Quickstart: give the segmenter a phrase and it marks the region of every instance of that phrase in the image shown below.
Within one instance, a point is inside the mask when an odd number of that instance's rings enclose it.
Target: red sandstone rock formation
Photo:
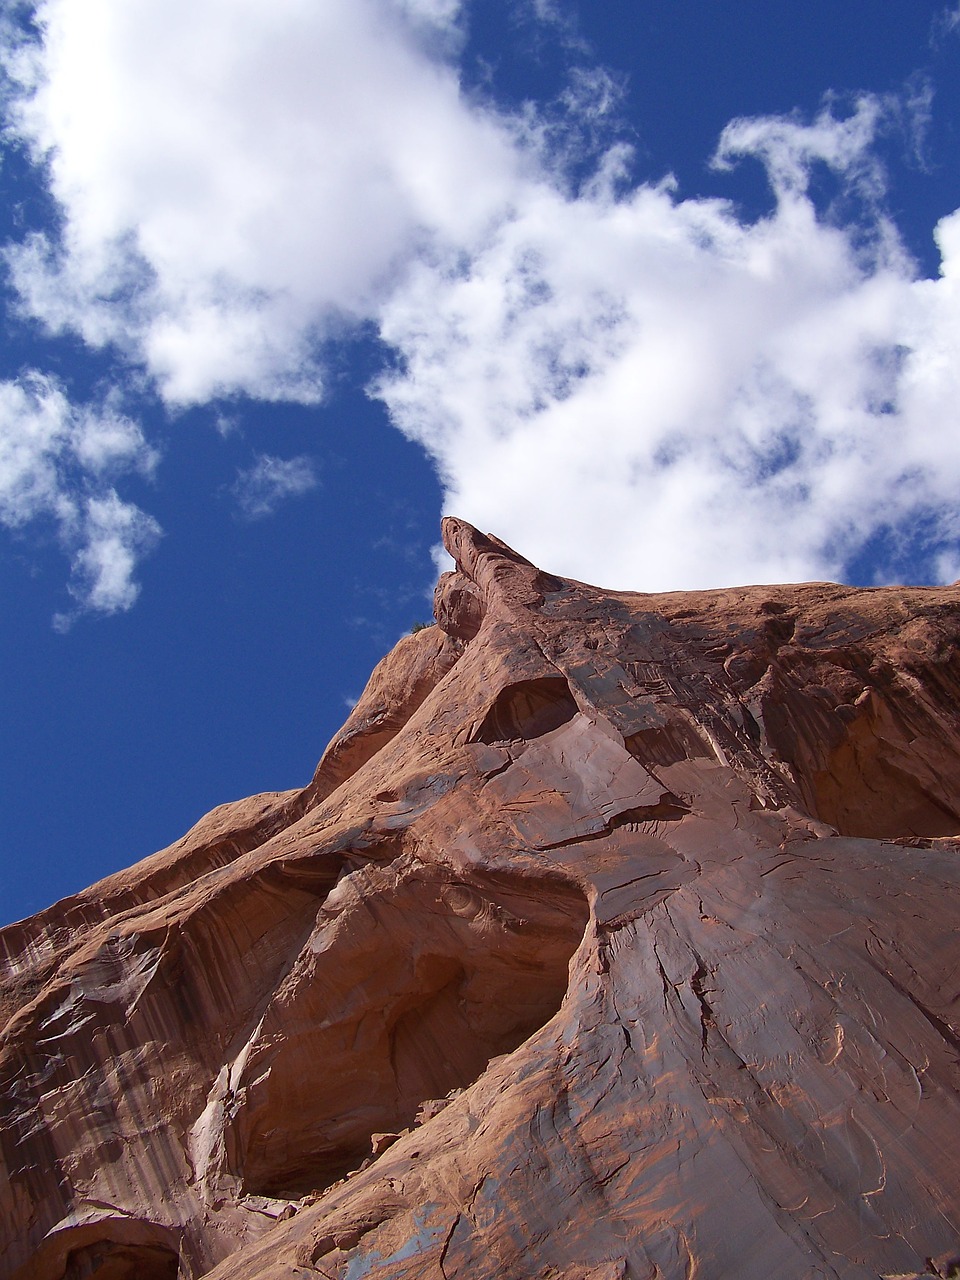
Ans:
[[[0,1273],[6,1280],[266,1280],[692,1280],[799,1280],[956,1274],[960,1259],[960,721],[960,598],[956,589],[852,589],[828,584],[653,595],[611,593],[545,575],[500,543],[450,519],[443,534],[458,567],[437,588],[437,625],[406,638],[385,659],[306,790],[258,797],[216,810],[175,846],[1,934]]]

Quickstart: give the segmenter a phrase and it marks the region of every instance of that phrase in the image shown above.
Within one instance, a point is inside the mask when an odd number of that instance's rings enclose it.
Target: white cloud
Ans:
[[[323,393],[319,350],[354,319],[367,317],[386,280],[401,266],[413,243],[425,238],[472,239],[509,202],[523,163],[505,132],[460,97],[456,70],[437,56],[436,34],[454,30],[459,8],[452,0],[276,0],[91,0],[80,9],[69,0],[43,0],[37,11],[45,42],[29,56],[21,49],[11,69],[23,85],[15,125],[37,156],[49,158],[51,190],[66,214],[61,244],[37,236],[7,253],[14,280],[29,310],[54,328],[75,327],[90,343],[116,342],[144,360],[170,402],[189,403],[241,390],[266,399],[314,400]]]
[[[948,553],[944,552],[938,558],[938,572],[939,580],[947,584],[960,585],[960,553]]]
[[[460,48],[465,38],[465,33],[461,0],[393,0],[396,7],[424,43],[436,53],[452,54]]]
[[[73,579],[70,588],[82,611],[96,611],[108,614],[129,609],[137,599],[140,589],[133,576],[139,560],[151,550],[161,532],[156,521],[131,503],[122,501],[112,488],[98,495],[86,497],[75,514],[71,532],[75,546],[72,561]],[[75,614],[59,614],[54,620],[59,629],[67,629]]]
[[[723,171],[745,157],[756,157],[764,163],[768,179],[779,197],[806,192],[812,164],[821,162],[845,176],[848,184],[853,183],[873,196],[882,195],[884,186],[882,171],[870,148],[883,107],[881,100],[871,95],[862,95],[852,113],[838,120],[829,109],[823,110],[812,123],[806,124],[797,119],[778,117],[739,118],[728,124],[722,132],[714,160],[715,167]]]
[[[42,512],[57,512],[61,501],[57,460],[69,437],[68,407],[62,393],[49,380],[33,377],[21,382],[0,382],[0,520],[9,527],[18,528]]]
[[[112,613],[130,608],[139,593],[134,574],[138,560],[152,548],[160,532],[155,521],[131,503],[122,501],[107,479],[131,470],[150,475],[158,459],[137,425],[107,405],[99,408],[72,406],[55,380],[32,373],[16,381],[0,382],[0,524],[18,530],[35,521],[49,520],[71,563],[72,577],[70,589],[79,610]],[[59,615],[60,626],[69,621],[70,615]]]
[[[942,222],[938,231],[945,267],[940,281],[918,281],[893,228],[876,207],[869,225],[833,226],[819,218],[805,188],[811,164],[819,161],[874,202],[881,195],[881,174],[869,152],[881,105],[866,97],[847,119],[735,121],[722,135],[719,162],[754,155],[766,165],[778,202],[772,216],[750,224],[721,202],[677,201],[669,187],[641,187],[620,199],[602,185],[573,199],[540,185],[467,265],[445,271],[425,264],[383,309],[383,336],[404,355],[402,369],[377,385],[399,426],[430,450],[447,485],[447,507],[513,541],[534,559],[569,575],[650,589],[835,575],[874,533],[933,514],[949,537],[960,474],[960,374],[960,214]],[[928,572],[943,571],[933,547]]]
[[[765,165],[776,203],[771,215],[751,222],[723,200],[679,199],[671,182],[628,186],[629,152],[611,147],[591,182],[571,191],[571,159],[552,113],[507,117],[462,95],[452,58],[463,22],[455,0],[89,0],[43,0],[43,48],[19,53],[20,133],[49,164],[51,188],[65,215],[61,241],[36,236],[7,254],[25,309],[96,344],[114,342],[147,367],[171,405],[233,394],[311,402],[323,394],[323,348],[371,319],[398,356],[398,368],[374,385],[398,426],[432,454],[446,488],[446,505],[519,546],[550,569],[644,589],[836,575],[864,543],[887,529],[908,531],[920,515],[933,530],[928,571],[954,563],[960,439],[956,426],[960,336],[960,214],[940,222],[941,278],[921,281],[883,209],[884,173],[873,144],[895,105],[865,94],[848,114],[735,120],[722,133],[714,163],[722,170],[751,159]],[[619,86],[600,70],[578,70],[562,103],[575,156],[615,110]],[[248,515],[262,514],[313,473],[244,479]],[[826,167],[854,201],[818,212],[807,190],[812,167]],[[547,30],[561,10],[536,0]],[[294,466],[264,454],[263,466]]]
[[[292,497],[302,496],[317,487],[318,482],[313,461],[305,456],[284,459],[266,454],[259,454],[251,467],[239,471],[233,489],[241,513],[248,519],[258,519],[272,514],[281,503]]]

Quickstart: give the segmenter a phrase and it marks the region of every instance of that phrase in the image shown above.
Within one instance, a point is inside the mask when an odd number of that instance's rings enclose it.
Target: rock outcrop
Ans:
[[[443,537],[458,566],[438,584],[435,625],[406,638],[386,657],[307,788],[222,806],[170,849],[0,934],[0,1275],[9,1280],[309,1280],[804,1280],[957,1275],[960,1268],[960,592],[956,589],[854,589],[828,584],[653,595],[614,593],[548,576],[497,541],[449,519]]]

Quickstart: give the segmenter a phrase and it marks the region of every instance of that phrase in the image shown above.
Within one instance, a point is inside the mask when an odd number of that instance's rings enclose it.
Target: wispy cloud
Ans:
[[[58,616],[61,626],[79,611],[112,613],[130,608],[140,591],[133,577],[138,560],[152,548],[161,530],[154,520],[131,503],[122,501],[109,481],[132,470],[148,476],[157,463],[157,452],[147,444],[138,425],[107,405],[74,407],[56,380],[33,373],[18,380],[0,383],[0,523],[18,531],[34,522],[49,522],[69,559],[72,572],[70,590],[76,601],[75,612]]]
[[[948,42],[956,38],[957,34],[960,30],[960,3],[943,8],[932,17],[929,28],[928,41],[929,46],[935,53],[941,51]]]
[[[130,609],[141,591],[133,577],[139,560],[153,548],[161,532],[156,521],[131,503],[123,501],[113,489],[95,496],[88,495],[78,504],[64,530],[67,540],[73,545],[71,593],[77,601],[77,609],[55,615],[54,624],[58,630],[68,630],[80,612],[94,611],[108,614]]]
[[[305,455],[288,459],[260,453],[251,467],[239,471],[232,489],[240,511],[245,518],[253,520],[271,515],[286,500],[306,494],[318,486],[314,461]]]

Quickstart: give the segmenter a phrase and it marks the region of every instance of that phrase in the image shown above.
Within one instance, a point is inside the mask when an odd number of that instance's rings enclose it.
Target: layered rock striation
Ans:
[[[383,661],[307,788],[222,806],[171,848],[0,934],[0,1276],[15,1280],[413,1280],[791,1280],[947,1276],[960,1270],[960,593],[955,589],[854,589],[828,584],[653,595],[614,593],[550,576],[461,521],[445,520],[444,540],[458,567],[438,584],[435,625],[403,639]]]

